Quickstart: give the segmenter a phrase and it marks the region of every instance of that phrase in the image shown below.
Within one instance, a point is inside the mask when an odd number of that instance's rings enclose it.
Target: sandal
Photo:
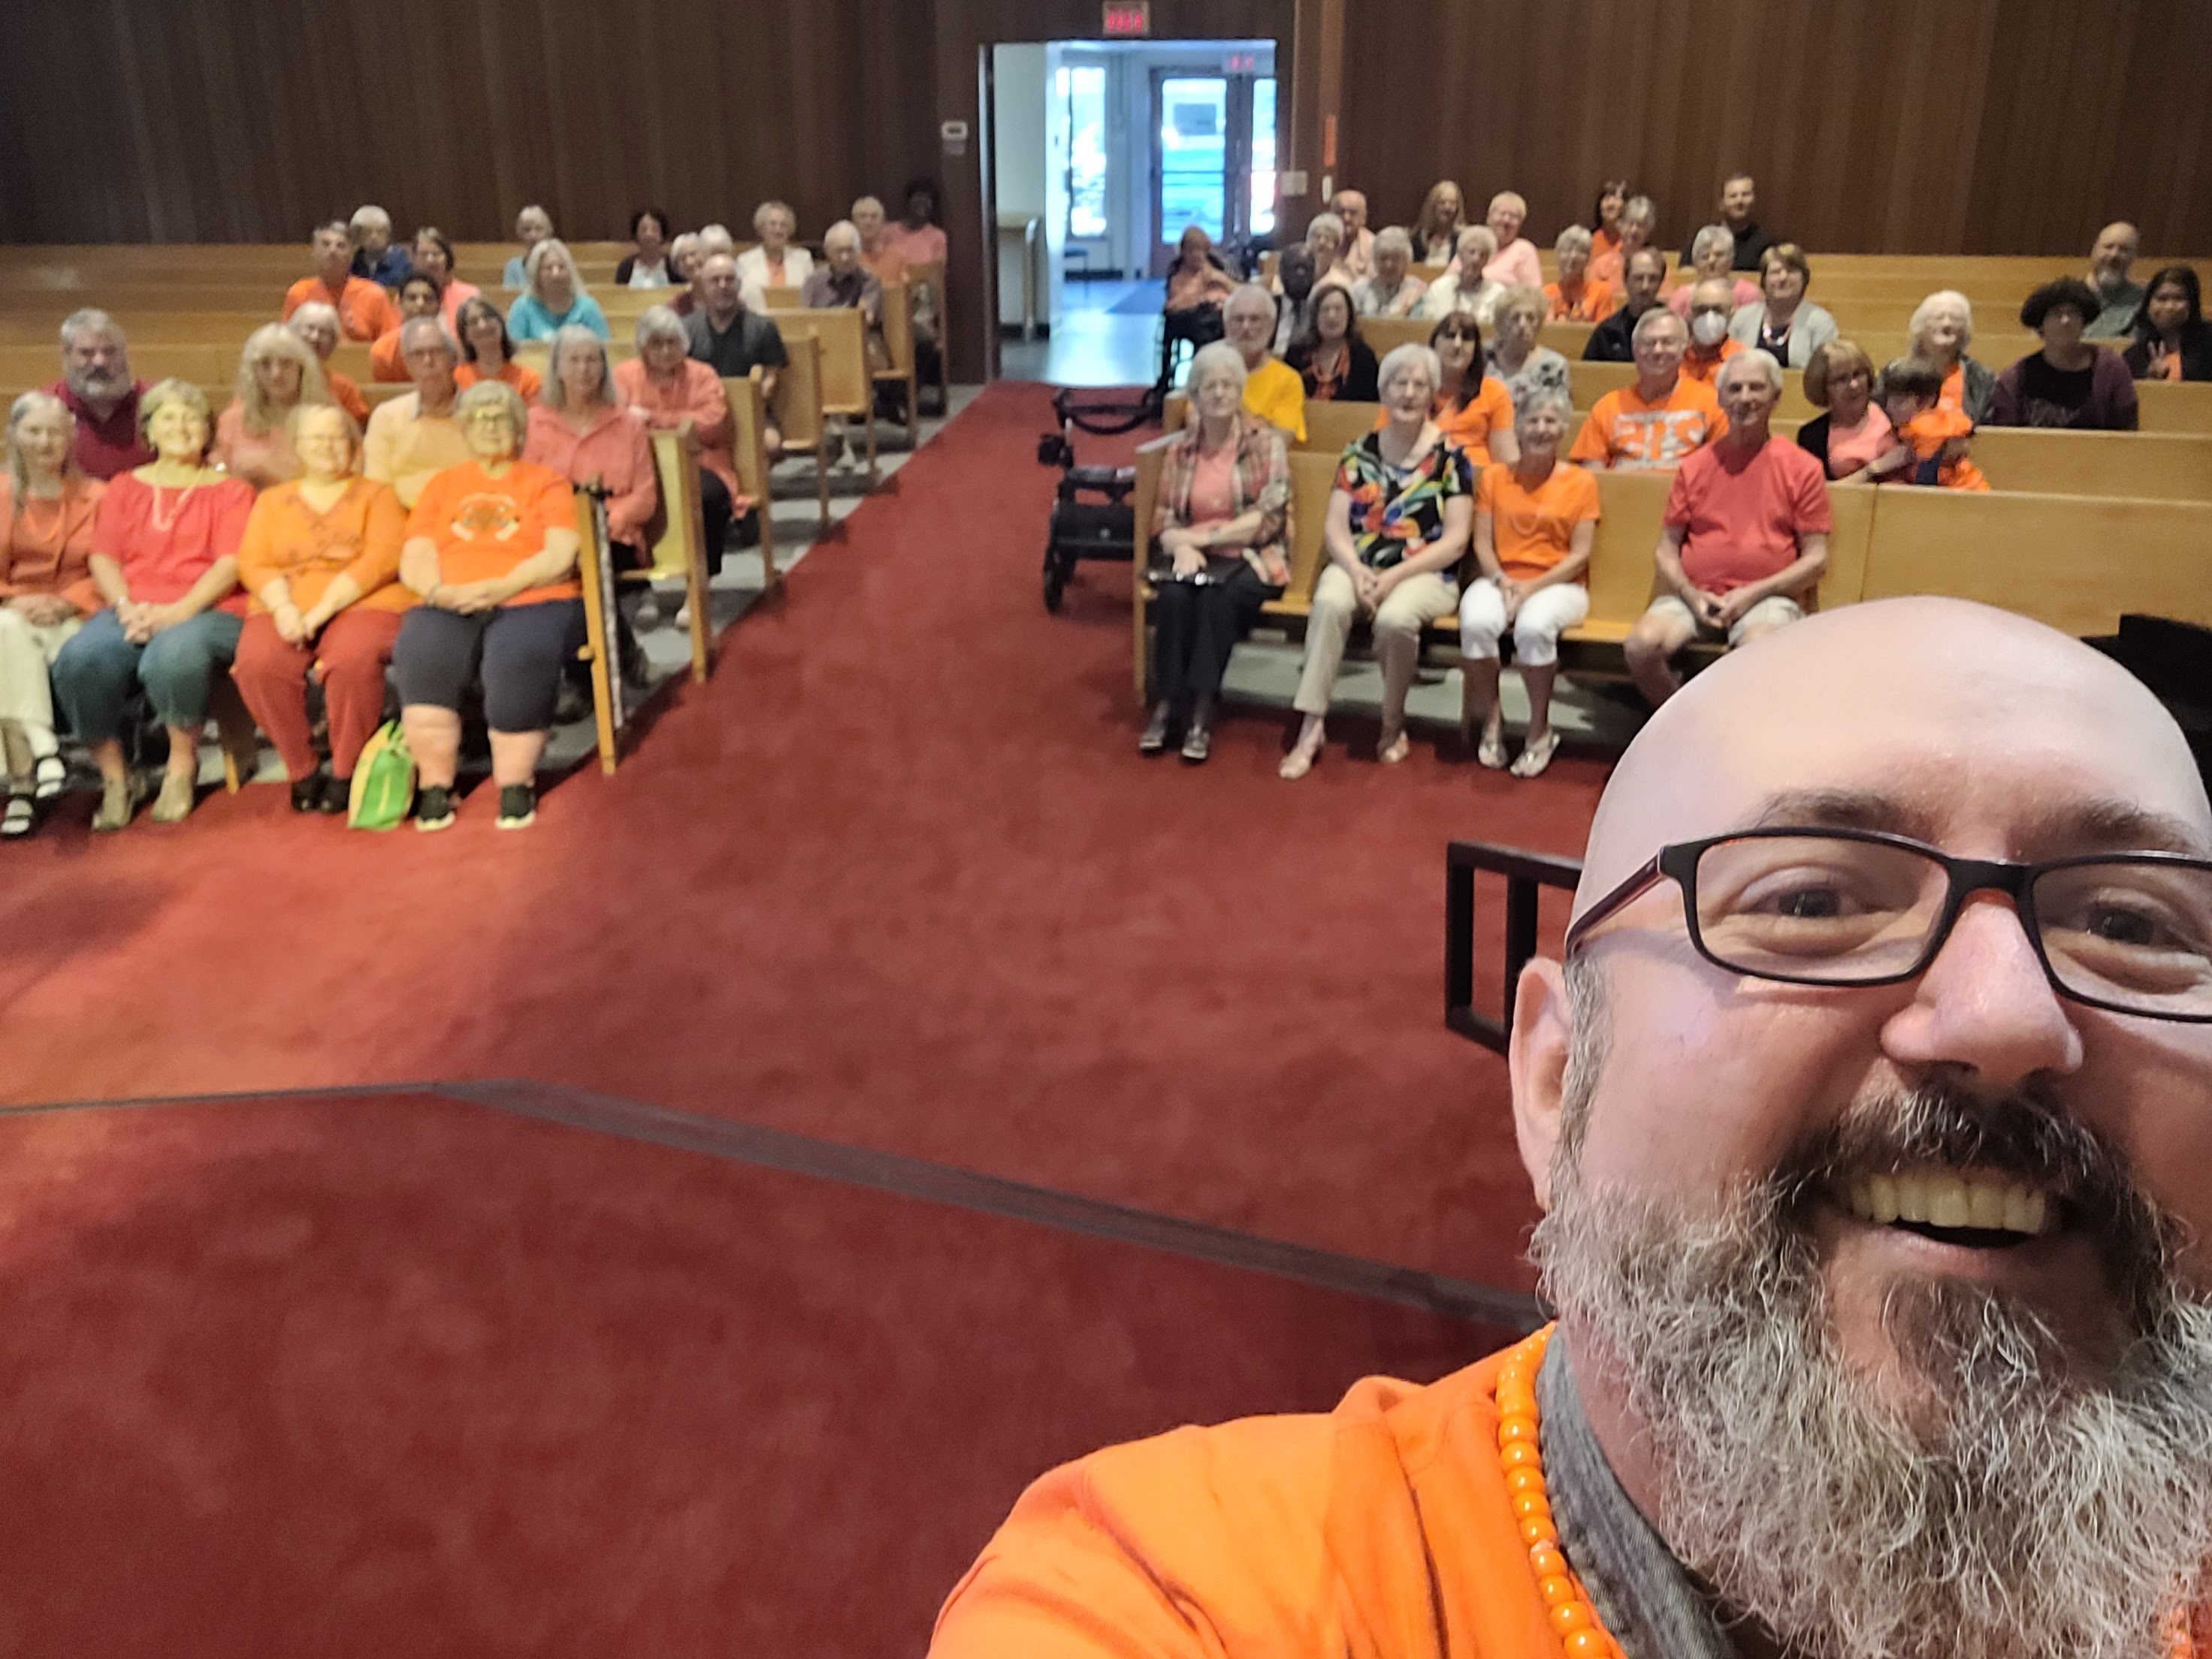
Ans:
[[[1500,769],[1506,768],[1508,759],[1501,726],[1486,726],[1481,733],[1476,754],[1479,763],[1486,769]]]
[[[1285,756],[1279,768],[1279,776],[1285,781],[1296,781],[1304,777],[1312,768],[1317,757],[1318,750],[1296,747]]]
[[[1542,737],[1528,744],[1511,766],[1512,775],[1523,779],[1535,778],[1546,770],[1558,750],[1560,740],[1557,732],[1547,731]]]
[[[65,763],[58,752],[39,757],[34,765],[33,793],[36,799],[49,799],[60,793],[66,781],[67,769]]]
[[[16,838],[28,836],[35,827],[35,811],[31,797],[21,794],[12,794],[8,798],[3,812],[0,812],[0,838]]]
[[[167,771],[150,816],[154,822],[165,824],[180,823],[190,816],[196,804],[197,780],[192,775]]]
[[[1402,763],[1410,756],[1411,747],[1409,737],[1402,732],[1395,738],[1387,744],[1378,746],[1377,757],[1379,763],[1385,765],[1394,765]]]
[[[103,781],[102,802],[91,824],[94,830],[105,833],[118,831],[128,827],[143,798],[145,788],[135,771],[120,777],[110,777]]]

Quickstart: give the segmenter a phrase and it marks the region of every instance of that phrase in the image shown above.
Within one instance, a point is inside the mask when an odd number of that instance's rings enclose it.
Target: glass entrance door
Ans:
[[[1273,230],[1275,189],[1275,82],[1273,76],[1248,74],[1211,75],[1156,70],[1152,100],[1157,141],[1153,198],[1154,241],[1153,275],[1163,272],[1188,228],[1199,225],[1218,246]]]

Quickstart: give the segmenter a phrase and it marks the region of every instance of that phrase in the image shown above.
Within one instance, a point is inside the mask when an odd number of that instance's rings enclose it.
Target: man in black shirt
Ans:
[[[1765,252],[1778,240],[1760,228],[1753,217],[1755,207],[1755,181],[1750,174],[1741,173],[1729,177],[1723,185],[1719,217],[1715,222],[1728,228],[1735,239],[1733,270],[1747,272],[1759,270]],[[1692,244],[1686,244],[1680,262],[1686,268],[1693,263],[1694,233],[1704,227],[1692,227]]]
[[[1587,362],[1634,362],[1632,335],[1637,320],[1657,303],[1667,270],[1664,254],[1647,247],[1631,254],[1626,263],[1623,276],[1625,296],[1622,307],[1593,328],[1582,356]]]
[[[706,261],[698,276],[702,303],[685,320],[690,358],[709,364],[720,377],[744,378],[757,366],[763,368],[763,398],[773,398],[776,372],[788,362],[780,331],[769,319],[750,313],[744,305],[734,259],[726,254],[715,254]]]

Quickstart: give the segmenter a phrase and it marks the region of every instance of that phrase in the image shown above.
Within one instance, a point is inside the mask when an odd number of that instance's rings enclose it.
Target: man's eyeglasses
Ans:
[[[1942,948],[1969,895],[1991,890],[2010,896],[2053,988],[2075,1002],[2118,1012],[2186,1023],[2212,1023],[2212,861],[2160,852],[2098,854],[2027,864],[1958,858],[1906,837],[1876,831],[1771,828],[1669,845],[1571,926],[1564,946],[1570,957],[1605,921],[1664,878],[1679,884],[1690,941],[1704,958],[1732,973],[1793,984],[1862,988],[1903,982],[1923,972]]]

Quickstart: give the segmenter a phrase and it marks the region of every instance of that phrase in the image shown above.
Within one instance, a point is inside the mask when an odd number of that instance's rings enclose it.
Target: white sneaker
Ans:
[[[691,614],[688,600],[679,605],[672,620],[672,625],[678,631],[686,631],[690,629]]]

